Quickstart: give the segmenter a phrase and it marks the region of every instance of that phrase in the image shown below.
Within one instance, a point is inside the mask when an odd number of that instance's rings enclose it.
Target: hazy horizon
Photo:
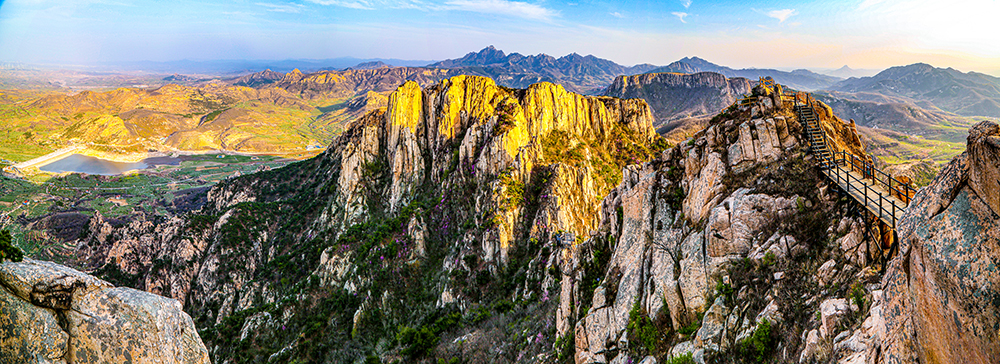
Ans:
[[[127,62],[324,60],[340,58],[418,60],[438,60],[458,58],[492,44],[507,53],[562,55],[573,53],[592,55],[626,65],[645,63],[663,65],[694,55],[727,67],[831,70],[846,65],[855,69],[878,69],[920,63],[1000,76],[1000,43],[994,41],[1000,25],[989,18],[1000,12],[1000,2],[985,0],[945,4],[929,1],[864,0],[817,4],[799,1],[760,2],[704,1],[631,2],[627,4],[603,1],[418,0],[176,1],[167,3],[123,0],[12,0],[0,1],[0,62],[60,65],[90,65]]]

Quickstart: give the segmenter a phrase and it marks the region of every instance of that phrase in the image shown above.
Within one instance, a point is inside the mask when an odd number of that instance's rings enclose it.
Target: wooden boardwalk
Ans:
[[[870,179],[865,179],[861,173],[850,170],[849,166],[838,164],[837,167],[824,169],[822,173],[871,213],[880,218],[886,225],[895,229],[896,223],[902,216],[907,204],[892,194],[879,183],[875,183]]]
[[[795,100],[795,108],[801,123],[803,124],[811,152],[818,158],[820,168],[825,176],[866,210],[881,221],[886,227],[894,232],[900,219],[914,192],[913,188],[876,168],[868,157],[855,155],[842,151],[834,151],[826,134],[819,124],[819,120],[813,107],[811,97],[807,93],[804,102],[799,102],[799,96]]]

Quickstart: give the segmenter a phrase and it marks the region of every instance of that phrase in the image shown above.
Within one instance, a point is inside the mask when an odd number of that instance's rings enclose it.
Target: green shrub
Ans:
[[[716,291],[724,297],[727,303],[733,303],[733,298],[734,290],[730,284],[723,283],[721,280],[719,280],[716,287]]]
[[[770,266],[776,263],[776,257],[772,252],[768,251],[762,260],[762,264],[766,266]]]
[[[676,357],[672,356],[663,363],[665,364],[691,364],[695,363],[693,359],[693,354],[689,352],[689,353],[684,354]]]
[[[17,247],[12,244],[12,236],[8,230],[2,230],[0,233],[0,264],[5,260],[8,260],[14,262],[19,262],[23,260],[23,252]]]
[[[414,358],[422,357],[429,353],[431,349],[437,345],[439,338],[427,327],[423,327],[418,330],[404,325],[397,334],[396,339],[399,345],[403,346],[402,354]]]
[[[696,317],[696,320],[692,321],[687,325],[679,329],[677,332],[685,336],[694,334],[701,326],[703,318],[703,313],[699,312]]]
[[[493,310],[499,313],[506,313],[511,311],[514,307],[514,303],[507,299],[503,299],[498,301],[493,304]]]
[[[574,359],[575,353],[575,335],[574,330],[569,330],[566,335],[558,337],[555,343],[555,348],[557,355],[558,362],[569,362]]]
[[[630,312],[627,327],[630,344],[638,344],[649,353],[655,352],[659,344],[661,335],[659,330],[653,323],[649,317],[645,309],[640,307],[639,300],[637,300]]]
[[[764,319],[758,325],[753,334],[739,343],[738,348],[742,357],[747,361],[759,363],[764,363],[768,362],[773,353],[777,343],[775,334],[772,330],[772,326],[768,320]]]
[[[865,291],[863,287],[860,283],[856,282],[852,284],[851,291],[851,298],[853,302],[858,308],[860,312],[864,312],[866,307],[867,302],[865,296]]]

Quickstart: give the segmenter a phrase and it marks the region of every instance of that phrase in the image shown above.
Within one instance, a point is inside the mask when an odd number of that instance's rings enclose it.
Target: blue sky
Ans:
[[[250,0],[240,1],[186,0],[158,1],[126,0],[0,0],[0,62],[86,64],[95,62],[236,59],[317,59],[343,57],[441,60],[458,57],[491,44],[509,53],[562,55],[570,53],[591,54],[627,65],[639,63],[665,64],[686,56],[698,56],[730,67],[835,68],[846,64],[856,68],[881,68],[918,62],[1000,75],[1000,23],[994,19],[1000,12],[1000,0],[948,1],[913,0],[791,1],[714,1],[682,0],[617,2],[584,0]]]

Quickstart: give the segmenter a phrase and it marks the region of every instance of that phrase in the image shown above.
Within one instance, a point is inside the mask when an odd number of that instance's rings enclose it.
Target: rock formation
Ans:
[[[9,262],[0,264],[0,363],[106,363],[110,362],[209,363],[208,353],[198,334],[190,317],[183,312],[179,302],[130,288],[117,288],[102,280],[54,263],[27,259],[18,263]]]
[[[79,263],[103,277],[184,301],[215,361],[355,361],[371,356],[386,360],[548,361],[553,356],[582,363],[651,360],[689,354],[697,362],[759,360],[805,361],[838,357],[863,358],[872,347],[879,320],[858,321],[859,315],[882,308],[863,228],[849,206],[826,186],[802,142],[802,129],[788,100],[769,88],[755,88],[756,102],[728,108],[693,138],[667,150],[653,130],[650,107],[641,100],[582,96],[545,82],[522,90],[505,89],[484,77],[457,76],[422,89],[415,81],[402,84],[385,101],[372,97],[375,109],[353,122],[323,155],[287,167],[225,181],[208,191],[202,209],[174,219],[139,214],[125,221],[109,221],[98,215],[91,219],[88,237],[79,242]],[[849,125],[821,107],[820,122],[837,150],[865,151]]]
[[[751,85],[748,79],[738,77],[729,79],[719,73],[701,72],[692,74],[664,73],[651,73],[617,77],[604,93],[605,95],[623,98],[640,98],[645,100],[653,110],[655,119],[654,126],[660,129],[663,134],[679,128],[681,132],[687,130],[688,134],[673,139],[683,140],[707,126],[709,118],[732,104],[743,95],[750,93]],[[695,124],[684,127],[692,122]]]
[[[320,342],[340,343],[326,355],[352,361],[362,348],[375,348],[377,338],[394,337],[397,324],[420,325],[409,312],[430,312],[513,301],[534,302],[550,321],[555,317],[549,291],[554,285],[555,245],[572,245],[598,229],[600,201],[622,179],[622,167],[646,160],[663,143],[653,129],[650,109],[643,101],[578,95],[546,82],[521,90],[502,88],[486,77],[457,76],[423,89],[415,82],[406,82],[389,96],[384,106],[357,120],[319,157],[280,169],[226,181],[207,192],[207,205],[193,215],[169,221],[156,216],[138,216],[117,228],[97,215],[91,222],[90,236],[80,244],[82,264],[101,273],[114,272],[141,288],[180,299],[206,334],[212,356],[218,360],[239,357],[313,360],[313,352],[298,341],[299,333]],[[331,334],[319,335],[300,320],[327,312]],[[289,330],[263,335],[243,326],[252,324],[264,327],[285,327]],[[257,343],[249,346],[231,341],[234,330],[251,332],[242,340]],[[344,337],[335,333],[356,331],[360,334]],[[531,350],[540,350],[546,341],[541,339]],[[425,292],[411,300],[415,288]],[[333,299],[341,303],[331,306],[323,302]]]
[[[954,159],[931,184],[918,192],[899,225],[900,252],[891,262],[882,280],[885,302],[876,316],[874,308],[870,319],[881,324],[872,336],[874,346],[868,357],[870,363],[943,363],[947,362],[994,363],[1000,360],[1000,343],[995,332],[1000,325],[1000,312],[996,303],[1000,294],[995,288],[999,283],[997,244],[1000,240],[1000,216],[996,207],[998,153],[997,149],[998,127],[993,121],[982,121],[970,130],[967,152]]]

